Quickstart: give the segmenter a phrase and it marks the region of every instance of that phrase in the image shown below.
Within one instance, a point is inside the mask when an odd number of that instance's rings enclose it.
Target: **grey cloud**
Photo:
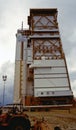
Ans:
[[[70,73],[70,78],[71,76],[72,81],[76,80],[76,71]]]

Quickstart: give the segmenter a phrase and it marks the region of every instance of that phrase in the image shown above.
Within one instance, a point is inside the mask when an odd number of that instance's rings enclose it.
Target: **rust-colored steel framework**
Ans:
[[[57,19],[57,9],[46,10],[40,9],[37,10],[33,9],[34,10],[30,10],[30,13],[29,22],[28,22],[30,26],[29,29],[31,29],[31,41],[33,44],[33,59],[41,59],[42,55],[45,56],[46,56],[47,59],[59,59],[63,57],[64,55],[62,50],[62,46],[59,34]]]

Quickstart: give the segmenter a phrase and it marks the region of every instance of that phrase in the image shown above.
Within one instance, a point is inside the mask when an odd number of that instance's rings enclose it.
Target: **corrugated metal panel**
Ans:
[[[67,78],[67,74],[48,74],[50,75],[46,74],[47,75],[41,74],[35,74],[34,77],[36,79],[38,79],[43,78],[41,79],[47,78],[45,79],[50,78],[63,78],[61,77],[65,78],[63,77]]]
[[[35,79],[34,82],[34,87],[44,87],[42,88],[46,87],[44,88],[51,87],[59,87],[64,86],[65,87],[69,85],[68,80],[67,78],[53,78],[51,79]]]
[[[63,59],[51,60],[46,60],[42,59],[44,60],[34,60],[34,62],[33,66],[38,67],[47,67],[45,66],[50,67],[57,67],[60,66],[58,67],[65,66],[65,63]]]
[[[34,63],[35,66],[34,71],[34,92],[35,96],[48,96],[48,92],[49,94],[49,96],[56,96],[58,95],[57,94],[59,95],[57,96],[61,95],[63,94],[61,94],[62,90],[63,92],[68,90],[69,92],[69,84],[68,80],[67,73],[64,60],[60,59],[62,60],[48,60],[42,59],[44,60],[35,60]],[[60,93],[56,93],[55,92],[55,91],[59,91]],[[52,93],[53,91],[55,94],[53,95]],[[66,92],[65,96],[67,94]]]
[[[49,74],[63,74],[61,73],[65,74],[66,73],[66,69],[67,68],[63,67],[56,68],[58,67],[54,68],[53,68],[49,67],[51,68],[38,68],[34,69],[34,74],[40,74],[38,75],[44,74],[48,75]]]
[[[55,91],[53,92],[58,91],[64,91],[69,90],[68,86],[64,88],[65,87],[62,87],[54,88],[56,87],[50,88],[46,87],[48,88],[35,88],[35,92],[51,92]]]

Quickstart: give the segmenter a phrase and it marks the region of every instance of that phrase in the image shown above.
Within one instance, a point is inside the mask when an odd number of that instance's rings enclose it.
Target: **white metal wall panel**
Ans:
[[[32,63],[32,48],[28,48],[27,51],[27,63]]]
[[[24,42],[24,44],[23,48],[24,46],[23,51],[23,60],[25,60],[26,62],[27,58],[27,38]]]
[[[56,67],[60,66],[58,67],[65,66],[65,63],[63,59],[58,59],[60,60],[56,59],[58,60],[46,60],[42,59],[44,60],[34,60],[34,62],[33,66],[38,67]]]
[[[16,70],[15,77],[16,75],[15,80],[17,80],[17,82],[21,81],[19,80],[20,76],[20,61],[17,61],[15,64],[15,72]]]
[[[44,91],[41,90],[35,91],[35,97],[46,97],[46,96],[50,97],[51,95],[51,97],[60,96],[70,96],[68,95],[72,96],[72,92],[69,90],[65,89],[63,92],[63,90],[59,91],[54,90],[56,91],[46,91],[48,90]]]
[[[26,74],[27,74],[26,71],[26,66],[25,61],[16,61],[15,66],[15,76],[14,87],[15,85],[14,90],[14,101],[16,102],[17,100],[17,103],[20,99],[19,100],[20,97],[22,95],[22,96],[26,94],[26,77],[27,79]],[[20,84],[20,82],[21,82],[21,83]],[[20,87],[20,85],[21,85],[21,86]],[[21,89],[21,92],[20,91]],[[20,94],[21,93],[21,94],[20,96]]]
[[[27,84],[26,86],[27,82],[26,84],[27,78],[27,66],[26,61],[22,61],[22,67],[21,65],[22,69],[21,67],[22,71],[22,86],[21,87],[22,91],[22,95],[26,95],[26,88]]]
[[[21,54],[21,42],[18,41],[16,45],[16,60],[21,60],[20,56]]]
[[[27,56],[32,56],[32,48],[27,48]]]
[[[65,67],[53,68],[49,67],[51,68],[38,68],[34,69],[34,74],[40,74],[38,75],[43,74],[48,74],[46,75],[51,74],[60,74],[64,73],[65,75],[66,71],[66,68]]]
[[[53,31],[57,30],[56,27],[50,28],[52,27],[45,28],[36,26],[34,29],[34,31]]]
[[[61,60],[56,59],[58,60],[47,60],[43,59],[41,60],[34,60],[34,65],[32,66],[36,67],[34,69],[34,94],[35,96],[39,95],[37,96],[43,96],[43,94],[41,95],[41,92],[44,93],[44,96],[49,96],[46,94],[50,92],[50,97],[51,95],[51,93],[57,91],[65,91],[69,90],[69,84],[68,77],[65,64],[64,60],[60,59]]]
[[[68,79],[66,78],[54,78],[50,79],[35,79],[34,83],[34,87],[44,87],[42,88],[46,87],[44,88],[51,87],[63,87],[61,86],[67,87],[69,83],[68,84]]]
[[[35,92],[39,91],[40,92],[50,92],[61,91],[65,91],[70,89],[68,87],[64,88],[65,87],[58,88],[52,87],[54,88],[50,88],[46,87],[48,88],[35,88]]]
[[[27,60],[27,64],[31,64],[32,62],[32,57],[28,57]]]
[[[20,86],[20,62],[18,60],[15,64],[15,75],[14,88],[14,100],[15,102],[19,100],[19,96]]]
[[[44,34],[46,35],[41,36],[43,35],[38,36],[40,35],[38,35],[28,36],[31,38],[46,38],[44,37],[51,38],[59,38],[59,35],[55,35],[51,36],[52,35],[48,35]]]
[[[67,74],[48,74],[50,75],[46,74],[47,75],[41,74],[35,74],[34,77],[36,79],[40,79],[40,78],[44,79],[44,78],[48,79],[46,78],[65,78],[63,77],[67,78]]]
[[[23,41],[23,48],[24,46],[23,51],[23,59],[26,60],[27,54],[26,56],[27,50],[27,38],[21,35],[19,36],[17,36],[16,49],[16,60],[21,60],[21,45]]]

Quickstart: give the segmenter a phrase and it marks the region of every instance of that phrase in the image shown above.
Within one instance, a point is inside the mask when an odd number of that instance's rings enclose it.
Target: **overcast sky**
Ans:
[[[16,39],[15,35],[17,31],[17,29],[21,28],[21,24],[23,20],[24,23],[24,28],[28,28],[27,21],[27,17],[29,14],[30,7],[31,8],[57,8],[58,10],[58,20],[61,37],[62,43],[66,58],[67,62],[68,69],[70,78],[71,86],[74,96],[76,96],[76,0],[37,0],[0,0],[0,103],[2,103],[3,90],[3,86],[2,75],[6,75],[8,76],[7,78],[5,90],[5,102],[10,103],[12,102],[13,96],[14,77],[14,69],[15,57]]]

